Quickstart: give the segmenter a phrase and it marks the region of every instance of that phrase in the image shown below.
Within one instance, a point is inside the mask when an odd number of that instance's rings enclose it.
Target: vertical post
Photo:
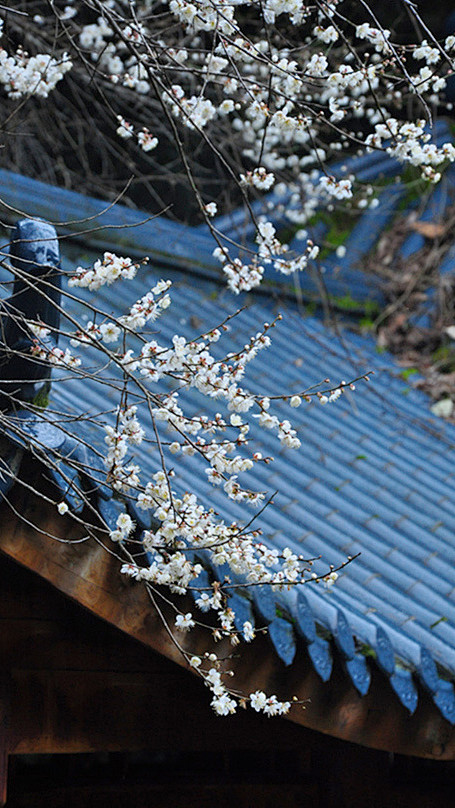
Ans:
[[[0,806],[2,807],[6,804],[7,794],[8,761],[9,751],[9,736],[11,695],[10,676],[3,674],[0,677]]]
[[[1,808],[6,805],[7,795],[7,789],[8,767],[8,753],[5,749],[0,752],[0,804]]]
[[[26,325],[26,320],[39,321],[50,328],[52,345],[58,340],[58,329],[60,321],[61,277],[59,266],[59,247],[55,228],[45,221],[24,219],[19,221],[14,231],[10,248],[10,260],[12,269],[16,274],[12,295],[1,304],[0,311],[1,334],[0,339],[0,404],[4,409],[11,409],[12,402],[8,394],[17,402],[32,402],[41,394],[45,398],[50,386],[51,368],[49,364],[40,362],[32,357],[33,335]]]

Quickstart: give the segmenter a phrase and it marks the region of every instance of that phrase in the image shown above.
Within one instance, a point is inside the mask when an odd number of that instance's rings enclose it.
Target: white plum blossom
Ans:
[[[267,698],[265,693],[261,691],[256,691],[250,695],[250,703],[253,709],[257,712],[261,712],[265,707],[267,702]]]
[[[255,637],[255,633],[252,625],[250,621],[245,621],[243,625],[243,635],[246,642],[251,642]]]
[[[228,115],[233,112],[235,108],[235,102],[231,99],[226,99],[221,102],[222,103],[218,106],[217,111],[220,116],[224,116]]]
[[[329,43],[336,42],[339,38],[339,34],[335,27],[331,25],[326,28],[324,28],[319,25],[315,27],[313,32],[316,37],[325,43]]]
[[[344,199],[352,198],[353,194],[351,181],[347,179],[337,181],[334,177],[324,176],[319,179],[319,185],[322,190],[329,195],[341,200]]]
[[[112,343],[117,342],[121,334],[121,328],[117,326],[111,322],[101,324],[99,329],[102,341],[106,343]]]
[[[366,40],[375,45],[375,49],[379,52],[389,53],[391,49],[388,41],[391,34],[390,30],[384,28],[378,29],[373,27],[368,23],[364,23],[357,26],[355,32],[357,38]]]
[[[227,692],[223,692],[220,696],[215,696],[212,700],[211,705],[217,715],[226,715],[235,713],[237,705],[237,702],[229,696]]]
[[[241,174],[240,177],[241,183],[246,186],[250,185],[255,187],[260,190],[269,190],[273,185],[275,181],[275,177],[273,173],[269,172],[263,167],[255,168],[252,172],[247,172],[247,174]]]
[[[34,95],[39,97],[46,98],[63,78],[66,73],[72,68],[73,64],[68,54],[64,53],[59,59],[47,54],[39,54],[32,56],[22,49],[18,49],[14,55],[9,55],[5,49],[0,46],[0,83],[4,88],[10,98],[15,99]]]
[[[119,124],[116,130],[117,135],[123,139],[128,139],[133,137],[134,131],[133,125],[120,116],[117,116],[118,124]]]
[[[207,203],[204,207],[204,209],[206,213],[209,217],[214,217],[217,213],[217,204],[214,202],[209,202],[211,203]]]
[[[31,321],[27,321],[27,326],[36,338],[40,340],[44,339],[49,336],[51,332],[50,329],[45,326],[41,323]]]
[[[334,586],[339,577],[337,572],[332,572],[325,576],[324,576],[323,580],[326,588],[330,588]]]
[[[97,290],[103,285],[112,283],[120,278],[132,280],[135,277],[138,265],[133,263],[132,259],[120,257],[113,253],[105,252],[102,260],[98,259],[94,264],[92,268],[86,269],[82,267],[77,267],[75,275],[69,278],[68,283],[70,287],[86,287],[93,291]]]
[[[144,152],[148,152],[156,148],[158,144],[158,138],[152,135],[147,128],[144,127],[137,135],[137,139],[140,146]]]
[[[320,77],[324,75],[328,67],[328,60],[324,55],[320,53],[321,54],[313,54],[305,69],[306,74],[312,77]]]
[[[426,60],[427,65],[434,64],[440,61],[441,55],[439,49],[435,47],[430,46],[426,40],[422,40],[422,41],[419,47],[414,49],[413,54],[413,58],[417,60]]]
[[[43,344],[41,339],[34,339],[30,352],[35,358],[48,363],[51,365],[69,369],[77,369],[81,364],[81,358],[74,356],[68,348],[63,350],[56,346],[50,347]]]
[[[178,630],[183,631],[189,631],[195,624],[191,613],[187,613],[184,615],[180,614],[176,617],[175,621],[175,625]]]
[[[0,50],[0,83],[7,103],[33,96],[45,100],[70,70],[83,77],[84,93],[96,86],[109,103],[106,127],[114,137],[115,152],[131,170],[128,176],[162,179],[159,162],[172,155],[164,169],[192,188],[207,240],[211,238],[220,276],[234,295],[255,290],[267,278],[305,273],[319,257],[317,223],[341,209],[352,215],[379,205],[380,196],[348,162],[349,155],[374,153],[416,168],[426,183],[437,183],[455,156],[455,145],[434,138],[421,110],[442,108],[455,45],[455,35],[439,42],[429,33],[403,45],[359,3],[353,21],[336,0],[312,4],[288,0],[235,0],[165,0],[155,15],[150,0],[103,4],[102,15],[83,18],[78,4],[37,4],[27,41],[33,47],[33,25],[39,26],[37,42],[48,41],[49,54]],[[60,374],[97,375],[91,363],[94,353],[119,382],[107,382],[106,411],[101,417],[103,482],[120,497],[122,511],[113,525],[103,525],[106,544],[124,574],[153,593],[162,587],[174,596],[194,596],[195,614],[179,606],[169,629],[183,646],[183,633],[209,624],[214,642],[234,645],[253,642],[256,631],[252,621],[239,621],[229,597],[238,580],[250,586],[267,585],[281,590],[318,577],[292,548],[270,548],[255,523],[230,521],[201,501],[178,474],[188,456],[200,460],[200,473],[222,496],[254,508],[268,497],[256,482],[255,469],[274,460],[249,442],[251,425],[271,431],[285,457],[302,446],[292,415],[312,398],[326,407],[341,401],[351,382],[326,383],[322,390],[258,392],[248,378],[249,365],[271,342],[273,323],[265,323],[237,345],[222,350],[231,317],[194,336],[179,333],[179,321],[187,312],[172,311],[166,327],[159,328],[172,302],[171,282],[137,275],[143,261],[106,252],[92,266],[79,266],[68,280],[69,289],[96,293],[83,322],[73,322],[58,348],[53,331],[38,319],[25,323],[32,339],[31,355],[39,362],[56,366]],[[292,703],[260,690],[240,696],[232,685],[224,648],[220,655],[182,650],[186,662],[210,689],[213,712],[221,716],[233,714],[242,702],[266,716],[288,714]],[[134,279],[122,313],[102,312],[103,286]],[[146,474],[134,453],[141,444],[157,462]],[[451,417],[453,402],[445,398],[432,407],[435,415]],[[194,411],[187,408],[187,391],[195,391],[207,405]],[[142,530],[130,511],[151,516],[154,529]],[[222,572],[222,580],[207,583],[206,559]],[[339,572],[331,568],[321,579],[328,588],[335,584]],[[57,36],[46,40],[49,19],[58,27]],[[66,502],[54,503],[59,514],[72,513]],[[236,211],[227,230],[229,196]],[[345,244],[335,250],[340,262],[346,253]],[[54,48],[66,41],[71,55]],[[408,12],[418,21],[413,3]],[[67,342],[84,358],[72,354]]]
[[[77,9],[70,5],[66,5],[64,8],[63,12],[60,13],[60,19],[63,20],[67,20],[71,19],[77,15]]]
[[[115,542],[120,542],[126,540],[134,530],[135,526],[130,516],[125,512],[120,514],[116,521],[117,529],[115,530],[110,530],[110,536],[111,540]]]

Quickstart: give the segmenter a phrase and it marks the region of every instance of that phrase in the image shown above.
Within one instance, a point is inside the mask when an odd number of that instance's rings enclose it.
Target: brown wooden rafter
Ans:
[[[452,728],[440,715],[430,698],[423,692],[419,694],[419,705],[414,716],[410,716],[394,695],[387,680],[379,670],[374,670],[369,694],[361,698],[355,690],[337,657],[330,682],[323,684],[313,669],[302,642],[293,665],[287,669],[279,659],[266,638],[260,636],[252,645],[241,647],[241,653],[230,660],[229,665],[235,672],[234,686],[245,693],[259,689],[285,697],[295,695],[306,702],[306,709],[296,706],[290,712],[290,721],[335,737],[376,749],[448,760],[455,758],[455,734]],[[73,544],[81,535],[81,528],[69,516],[59,517],[56,507],[16,485],[11,496],[12,509],[4,504],[0,510],[0,550],[7,556],[40,576],[83,607],[169,660],[191,670],[172,641],[162,621],[152,607],[144,586],[119,574],[120,562],[94,540]],[[196,630],[180,637],[188,652],[202,654],[208,649],[207,632]],[[35,741],[33,751],[52,751],[51,731],[47,743],[44,737]],[[188,678],[188,684],[193,691],[196,684],[204,698],[205,707],[210,714],[206,688]],[[15,746],[15,751],[32,751],[23,737]],[[178,724],[180,707],[176,704],[171,714]],[[232,654],[232,648],[227,644],[225,653]],[[100,749],[101,736],[93,746]],[[59,542],[49,536],[57,536],[66,541]],[[265,722],[272,732],[272,722]],[[237,717],[223,721],[235,722]],[[166,613],[172,622],[172,614]]]

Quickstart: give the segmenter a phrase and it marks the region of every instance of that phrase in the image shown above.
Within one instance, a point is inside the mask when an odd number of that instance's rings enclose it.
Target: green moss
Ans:
[[[306,228],[306,226],[300,225],[290,225],[279,229],[277,233],[277,237],[282,244],[288,244],[294,240],[296,233],[304,227]]]
[[[292,624],[296,624],[296,620],[292,616],[287,613],[285,613],[279,606],[275,606],[275,611],[276,617],[286,620]]]
[[[349,293],[343,296],[331,296],[331,302],[339,308],[346,311],[357,311],[362,308],[361,304],[358,300],[357,302]]]
[[[455,351],[450,345],[443,344],[434,351],[432,355],[433,362],[438,365],[438,370],[443,373],[450,373],[455,372]]]
[[[366,314],[371,318],[377,318],[381,311],[380,305],[375,301],[368,299],[364,301],[364,307]]]
[[[277,234],[279,240],[283,243],[290,243],[293,239],[299,230],[311,228],[322,221],[326,226],[327,230],[323,237],[323,243],[319,255],[319,259],[324,259],[340,246],[343,245],[354,228],[359,218],[359,211],[352,209],[344,209],[331,212],[322,210],[313,216],[306,224],[290,225],[281,228]]]
[[[376,302],[369,299],[359,300],[355,300],[349,293],[342,296],[330,296],[330,299],[333,306],[343,311],[350,312],[361,312],[371,318],[377,316],[380,312],[380,307]]]
[[[358,649],[359,653],[366,657],[375,658],[377,657],[376,650],[375,652],[374,648],[367,643],[361,643]]]
[[[404,380],[406,380],[412,376],[418,374],[418,369],[414,368],[408,368],[400,372],[400,377]]]
[[[320,252],[319,256],[322,260],[327,257],[339,247],[345,243],[358,221],[359,215],[357,211],[349,210],[343,210],[330,213],[324,211],[320,213],[320,218],[326,225],[328,229],[323,238],[324,244]]]
[[[445,616],[441,616],[441,617],[431,624],[430,624],[429,628],[432,629],[436,628],[439,624],[443,623],[448,621],[448,618]]]
[[[295,237],[298,231],[314,227],[321,218],[321,214],[317,213],[310,218],[305,224],[288,224],[279,229],[277,233],[277,238],[284,244],[289,244]]]
[[[432,355],[432,359],[436,362],[447,359],[450,355],[451,351],[449,345],[441,345],[434,351]]]
[[[46,409],[48,407],[49,403],[50,384],[44,384],[40,389],[35,397],[32,401],[31,404],[38,408],[42,409]]]
[[[420,170],[414,166],[408,165],[403,171],[401,175],[401,182],[406,190],[404,195],[397,206],[397,211],[400,212],[405,210],[414,202],[419,200],[434,189],[434,184],[427,180],[422,178]],[[438,167],[438,171],[442,174],[449,164],[447,160]]]
[[[316,632],[317,636],[329,642],[333,639],[333,635],[332,634],[328,629],[324,627],[319,624],[316,624]]]

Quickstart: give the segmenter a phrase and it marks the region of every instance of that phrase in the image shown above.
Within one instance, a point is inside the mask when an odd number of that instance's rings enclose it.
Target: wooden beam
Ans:
[[[74,784],[65,788],[46,784],[38,791],[29,791],[25,788],[19,792],[20,808],[63,808],[88,805],[92,808],[104,808],[108,805],[117,807],[125,805],[135,808],[163,808],[163,806],[185,806],[185,808],[211,808],[215,805],[219,808],[250,808],[254,806],[273,806],[278,805],[282,808],[298,808],[304,804],[316,804],[317,794],[315,787],[310,783],[296,785],[285,782],[277,783],[234,783],[228,782],[214,783],[203,780],[191,783],[182,783],[175,779],[170,782],[146,783],[116,782],[112,786],[106,783],[85,785]]]
[[[376,668],[369,693],[361,699],[337,661],[329,684],[322,683],[315,672],[301,643],[294,664],[288,668],[283,665],[265,638],[260,637],[250,646],[243,648],[241,656],[230,663],[235,672],[236,689],[248,693],[258,688],[285,697],[294,694],[307,702],[306,709],[294,708],[289,718],[296,723],[357,744],[399,753],[444,759],[455,759],[455,734],[452,727],[442,718],[430,698],[424,693],[420,694],[418,708],[414,716],[410,716],[394,695],[386,678]],[[2,528],[0,535],[0,550],[13,559],[37,573],[79,604],[174,662],[188,667],[150,603],[145,588],[119,574],[120,563],[94,540],[76,544],[71,541],[81,537],[80,529],[68,516],[61,518],[53,506],[16,486],[12,494],[13,511],[5,505],[0,509]],[[180,638],[188,652],[201,654],[210,649],[206,632],[196,630]],[[217,652],[231,654],[231,645],[217,645]],[[16,513],[24,514],[25,519],[17,519]],[[177,723],[180,707],[176,708],[175,719]],[[51,536],[59,536],[63,541],[55,541]],[[193,608],[189,602],[181,608]]]
[[[242,748],[261,751],[278,748],[289,749],[308,744],[310,732],[279,718],[272,726],[265,716],[241,711],[225,723],[210,710],[209,692],[199,686],[199,682],[176,667],[171,674],[167,662],[160,673],[142,672],[51,670],[16,670],[13,675],[14,693],[12,704],[13,716],[9,748],[11,754],[84,753],[100,751],[149,750],[168,752],[183,750],[202,751],[218,749],[227,751]]]
[[[4,806],[7,799],[8,758],[10,750],[10,727],[11,705],[11,681],[8,673],[4,671],[0,673],[0,806]]]

